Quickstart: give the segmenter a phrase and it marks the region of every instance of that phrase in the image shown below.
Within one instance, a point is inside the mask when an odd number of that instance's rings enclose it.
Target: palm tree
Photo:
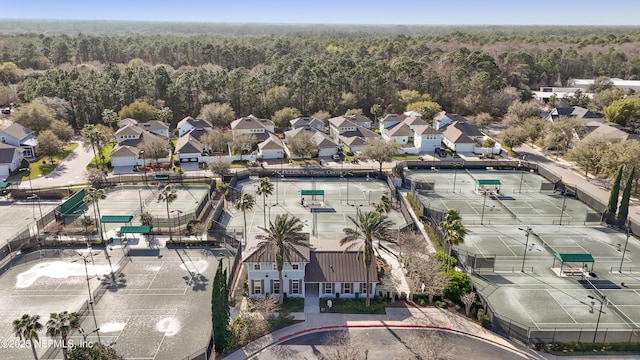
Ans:
[[[88,245],[89,241],[89,228],[93,226],[94,225],[94,221],[90,217],[85,215],[85,216],[82,217],[81,222],[82,225],[85,233],[85,237]]]
[[[255,198],[250,194],[244,193],[241,198],[237,200],[235,204],[235,209],[243,211],[244,227],[243,237],[245,241],[245,246],[247,241],[247,233],[246,210],[252,210],[255,204]]]
[[[468,233],[461,221],[461,218],[458,211],[454,209],[450,209],[445,215],[444,219],[439,225],[444,235],[444,241],[447,246],[447,273],[450,268],[450,261],[452,246],[464,242],[464,236]]]
[[[172,240],[172,234],[170,220],[170,216],[169,205],[178,198],[175,189],[170,185],[166,185],[162,191],[158,195],[158,202],[163,201],[166,203],[167,221],[168,221],[169,229],[170,240]]]
[[[375,208],[377,212],[384,213],[388,213],[390,212],[392,207],[391,204],[391,199],[389,195],[385,193],[385,194],[382,195],[379,203],[375,204]]]
[[[80,328],[80,316],[77,312],[69,313],[65,311],[61,313],[51,313],[50,318],[46,324],[47,328],[46,335],[54,339],[60,337],[63,342],[63,356],[65,360],[68,358],[67,339],[70,331]]]
[[[262,177],[259,182],[256,193],[258,196],[262,195],[263,199],[263,204],[264,212],[263,214],[264,228],[266,228],[266,215],[267,211],[266,208],[267,206],[266,201],[266,197],[273,194],[274,186],[268,177]],[[270,220],[271,223],[271,219]]]
[[[13,321],[13,328],[14,334],[20,338],[20,340],[28,340],[30,343],[34,358],[38,360],[37,354],[35,348],[35,341],[39,340],[38,332],[42,329],[43,325],[39,322],[40,316],[36,315],[31,316],[27,314],[23,314],[21,318]]]
[[[104,242],[104,235],[103,237],[101,222],[100,223],[101,216],[99,206],[99,201],[105,199],[106,199],[106,193],[104,189],[97,189],[89,186],[85,194],[84,200],[85,204],[90,205],[90,204],[94,206],[94,210],[95,222],[97,228],[100,235],[100,239]],[[97,215],[95,214],[97,209]]]
[[[258,245],[258,251],[265,251],[274,250],[274,252],[277,269],[279,274],[280,294],[279,304],[282,304],[284,299],[283,294],[283,277],[282,272],[285,261],[290,263],[292,254],[296,254],[304,258],[300,251],[295,247],[298,246],[310,247],[303,232],[302,234],[303,225],[299,218],[293,216],[289,219],[288,214],[277,215],[274,222],[269,221],[269,228],[258,227],[267,234],[259,234],[256,238],[262,240]]]
[[[103,167],[102,147],[108,140],[108,136],[104,130],[100,127],[90,124],[92,125],[86,125],[81,131],[81,136],[83,137],[84,143],[90,145],[92,149],[94,154],[94,158],[96,161],[96,165],[98,169]],[[99,163],[96,155],[99,154]]]
[[[357,220],[348,215],[349,220],[353,223],[354,228],[343,228],[345,235],[340,241],[340,245],[351,244],[344,250],[347,251],[358,245],[362,248],[365,271],[365,286],[367,287],[366,296],[366,306],[370,306],[370,293],[369,289],[370,279],[370,268],[374,256],[373,241],[376,238],[379,242],[382,240],[393,242],[394,240],[391,231],[392,221],[389,220],[387,216],[376,211],[369,212],[360,212],[357,216]]]

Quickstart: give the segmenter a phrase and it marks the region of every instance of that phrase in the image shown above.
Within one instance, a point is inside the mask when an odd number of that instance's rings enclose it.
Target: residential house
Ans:
[[[214,127],[208,121],[201,119],[196,119],[192,117],[188,116],[179,121],[177,125],[178,135],[180,137],[192,130],[194,128],[212,129]]]
[[[273,249],[268,247],[262,250],[256,250],[245,259],[244,263],[247,267],[247,275],[249,298],[256,298],[278,294],[282,291],[289,297],[304,297],[307,292],[317,294],[324,298],[363,298],[361,294],[368,293],[371,298],[375,295],[377,280],[377,275],[374,261],[369,269],[370,283],[368,289],[365,282],[366,276],[360,251],[320,251],[308,248],[298,247],[299,254],[292,252],[291,262],[285,262],[283,268],[283,285],[279,284],[279,278]]]
[[[467,119],[462,116],[458,114],[450,113],[444,112],[446,111],[442,111],[434,116],[433,121],[433,126],[436,130],[440,130],[453,122],[458,121],[467,122]]]
[[[577,106],[573,106],[571,107],[554,107],[550,112],[546,114],[545,119],[552,122],[556,120],[560,116],[582,120],[585,124],[592,121],[596,121],[601,123],[605,122],[604,118],[600,115],[593,112],[585,108]]]
[[[327,135],[322,132],[317,130],[314,128],[298,128],[285,132],[285,139],[289,142],[291,138],[305,132],[311,134],[311,139],[318,147],[318,157],[325,157],[330,156],[338,154],[337,153],[338,144]],[[293,155],[288,147],[285,150],[290,158],[297,158],[297,156]]]
[[[306,268],[309,263],[310,251],[309,247],[297,247],[298,253],[291,250],[291,256],[283,267],[283,284],[279,284],[279,276],[276,265],[275,254],[273,247],[266,246],[265,248],[256,250],[248,255],[243,262],[247,268],[247,279],[249,298],[256,298],[263,297],[266,295],[277,295],[284,293],[289,297],[294,297],[303,298],[305,295],[305,276]]]
[[[380,119],[379,125],[382,137],[388,141],[394,141],[403,147],[402,151],[408,153],[432,152],[437,148],[441,146],[442,134],[438,131],[434,129],[425,121],[421,117],[404,115],[389,114]]]
[[[205,133],[212,130],[207,130],[200,128],[194,128],[188,133],[182,136],[177,139],[175,147],[177,159],[180,163],[187,162],[204,162],[203,158],[208,155],[205,151],[206,150],[204,144],[200,141],[200,137],[196,134],[200,132]]]
[[[32,131],[17,123],[13,123],[0,131],[0,143],[8,144],[22,149],[24,158],[33,158],[37,155],[36,148],[38,144],[37,140],[33,134]]]
[[[167,147],[169,147],[169,142],[167,138],[150,132],[136,125],[129,124],[115,131],[114,137],[118,143],[112,150],[109,156],[113,167],[128,166],[135,166],[150,163],[151,159],[145,158],[139,147],[145,142],[157,139],[164,139],[167,143]],[[165,163],[170,162],[171,154],[167,158],[153,159],[159,163]]]
[[[470,124],[466,121],[461,120],[457,120],[445,126],[442,130],[442,142],[451,149],[459,153],[492,154],[496,154],[501,151],[499,143],[492,147],[483,147],[482,144],[484,140],[488,138],[478,130],[477,126]]]
[[[571,97],[575,97],[578,92],[583,96],[586,96],[590,98],[594,98],[594,94],[589,92],[584,92],[584,90],[576,87],[569,88],[567,87],[554,87],[546,86],[540,88],[540,91],[534,91],[532,92],[535,98],[548,102],[551,98],[558,99],[562,99]]]
[[[328,120],[329,122],[330,135],[337,144],[346,146],[354,153],[362,150],[371,139],[377,138],[381,137],[379,135],[369,129],[356,124],[344,116],[340,116]]]
[[[118,128],[121,129],[127,127],[138,127],[142,129],[150,132],[164,137],[169,138],[169,126],[167,123],[157,120],[151,120],[147,122],[141,123],[134,119],[130,118],[126,118],[118,122]]]
[[[640,91],[640,80],[625,80],[617,78],[610,78],[609,80],[612,86],[626,90],[632,90],[636,92]],[[568,86],[575,87],[585,90],[590,90],[591,86],[594,85],[595,81],[594,79],[568,79]]]
[[[594,138],[609,138],[613,140],[625,141],[626,140],[640,140],[640,135],[633,133],[627,132],[624,127],[614,123],[602,123],[598,121],[591,121],[585,125],[581,140],[586,140]]]
[[[281,139],[277,136],[271,133],[268,138],[264,141],[258,144],[258,153],[260,158],[265,159],[280,159],[284,158],[285,148],[286,148]]]
[[[291,128],[296,129],[302,127],[311,127],[316,129],[320,131],[325,131],[325,126],[323,121],[317,118],[313,117],[301,117],[291,120],[290,119]]]
[[[362,127],[367,129],[371,129],[372,125],[372,121],[368,118],[362,115],[356,114],[358,115],[353,115],[345,116],[345,119],[346,118],[355,124]]]
[[[237,119],[230,124],[234,139],[237,135],[246,134],[254,135],[257,141],[261,142],[267,139],[270,133],[274,133],[275,129],[275,125],[274,122],[268,119],[260,119],[250,114],[249,116]]]
[[[425,126],[420,126],[414,129],[414,146],[418,151],[418,153],[432,153],[438,148],[440,148],[443,140],[443,134],[439,131],[428,125],[423,125]]]
[[[20,147],[19,147],[4,143],[0,143],[0,178],[5,178],[15,171],[20,168],[23,158],[23,154],[24,150]]]

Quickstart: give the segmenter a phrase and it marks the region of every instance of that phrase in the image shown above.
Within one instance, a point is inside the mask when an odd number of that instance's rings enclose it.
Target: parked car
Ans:
[[[4,108],[6,109],[2,109],[1,112],[3,114],[7,115],[11,114],[11,109],[9,108]]]
[[[332,158],[332,159],[336,161],[340,161],[341,160],[340,156],[336,154],[337,155],[333,155]]]
[[[448,154],[447,154],[446,150],[441,148],[438,148],[435,150],[439,157],[447,157]]]

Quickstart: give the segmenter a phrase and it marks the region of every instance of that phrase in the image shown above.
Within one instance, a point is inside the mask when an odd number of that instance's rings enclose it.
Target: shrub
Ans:
[[[435,301],[435,305],[440,308],[447,308],[447,303],[445,301],[439,300],[437,301]]]
[[[414,212],[419,218],[423,216],[423,214],[421,210],[418,206],[416,202],[411,195],[412,194],[407,194],[407,199],[411,205],[412,208]]]
[[[477,313],[477,318],[481,325],[486,328],[490,328],[491,320],[490,322],[490,317],[487,315],[485,313],[483,309],[479,309]]]
[[[464,273],[455,271],[451,271],[448,276],[449,280],[449,285],[445,292],[444,296],[459,305],[461,302],[460,298],[463,294],[471,291],[471,287],[469,277]]]
[[[341,298],[331,299],[332,303],[332,307],[330,310],[327,306],[327,298],[320,299],[320,308],[327,308],[327,312],[335,313],[378,314],[383,314],[388,302],[377,296],[372,299],[369,307],[366,307],[364,298],[357,299],[347,299]]]

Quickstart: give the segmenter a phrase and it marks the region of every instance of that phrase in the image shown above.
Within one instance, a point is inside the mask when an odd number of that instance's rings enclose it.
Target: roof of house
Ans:
[[[213,129],[207,128],[192,128],[190,131],[182,135],[183,137],[188,135],[200,141],[203,136],[211,132],[213,132]]]
[[[158,120],[150,120],[150,121],[143,123],[138,123],[138,126],[144,129],[149,131],[158,130],[168,130],[170,126],[166,123]]]
[[[407,118],[407,116],[403,114],[386,114],[386,115],[380,118],[379,121],[380,123],[389,122],[401,122]]]
[[[311,139],[320,149],[329,148],[337,148],[338,144],[333,141],[329,136],[312,127],[301,127],[299,128],[293,129],[285,132],[285,137],[288,139],[296,136],[302,133],[307,133],[311,134]]]
[[[403,122],[404,123],[399,123],[389,128],[383,130],[383,132],[387,135],[391,137],[407,136],[411,136],[415,133],[414,132],[409,126]]]
[[[30,130],[21,125],[17,123],[12,123],[12,124],[5,128],[1,130],[0,131],[5,133],[19,140],[21,140],[31,135],[32,133]]]
[[[411,126],[420,126],[427,125],[429,124],[420,117],[412,116],[407,116],[403,121],[404,124]]]
[[[321,120],[317,118],[313,117],[301,117],[294,119],[290,120],[291,127],[294,128],[306,126],[317,127],[323,127],[325,123]]]
[[[120,128],[124,127],[128,125],[137,125],[138,123],[138,121],[134,119],[130,118],[125,118],[118,122],[118,127]]]
[[[199,154],[203,152],[204,146],[198,139],[188,133],[178,138],[175,145],[176,153],[179,152],[183,154],[191,154],[195,153]]]
[[[346,116],[346,118],[357,124],[366,123],[372,123],[372,121],[370,119],[363,115],[357,114],[353,115]]]
[[[362,253],[358,251],[311,251],[309,264],[306,267],[305,282],[364,282],[366,277],[365,269],[362,257]],[[372,262],[369,268],[369,277],[371,282],[376,282],[377,278],[375,262]]]
[[[447,113],[446,111],[442,111],[440,112],[434,116],[434,120],[438,121],[442,120],[446,118],[450,119],[453,122],[458,121],[462,121],[466,122],[468,120],[462,116],[458,114],[452,113]]]
[[[551,115],[553,119],[554,119],[560,116],[564,116],[573,118],[584,119],[601,119],[602,116],[591,111],[585,108],[577,106],[562,108],[556,108],[552,111]]]
[[[141,135],[144,131],[142,128],[135,125],[130,124],[118,129],[114,134],[115,137],[124,136],[137,136]]]
[[[142,143],[150,141],[154,139],[162,139],[166,141],[166,138],[162,137],[159,136],[150,132],[142,130],[139,138],[130,139],[126,139],[121,142],[120,141],[120,145],[124,145],[133,147],[137,147]]]
[[[353,130],[347,131],[341,134],[341,136],[350,137],[356,136],[364,138],[375,138],[379,137],[379,135],[373,131],[357,125],[355,125],[355,130]]]
[[[180,128],[188,124],[192,126],[192,127],[201,128],[212,128],[212,125],[207,120],[201,119],[197,119],[190,116],[188,116],[184,118],[179,122],[178,121],[177,127]]]
[[[418,112],[414,111],[408,111],[403,114],[407,116],[422,117],[422,114]]]
[[[366,145],[367,143],[365,139],[361,137],[357,136],[346,137],[341,135],[340,134],[339,138],[341,142],[349,146],[357,146]]]
[[[429,125],[423,125],[425,126],[420,126],[414,129],[414,130],[417,135],[430,134],[438,134],[442,135],[442,133]]]
[[[271,133],[269,133],[269,137],[265,140],[257,145],[260,150],[283,150],[284,146],[281,140],[275,135]]]
[[[328,120],[330,124],[337,128],[346,127],[353,127],[358,126],[349,119],[343,116],[337,116],[339,117],[335,117]]]
[[[260,119],[253,115],[250,115],[245,117],[234,120],[230,125],[233,130],[257,129],[261,128],[265,128],[265,130],[267,126],[275,126],[274,122],[268,119]]]
[[[582,139],[587,139],[601,137],[605,137],[613,139],[623,140],[627,140],[631,139],[640,140],[640,135],[633,133],[626,132],[623,127],[617,124],[613,123],[601,123],[597,121],[591,121],[585,125],[584,130],[584,134]]]
[[[443,136],[453,143],[457,144],[476,143],[470,138],[472,137],[483,136],[476,127],[466,122],[454,121],[454,122],[446,126],[442,132]]]
[[[274,245],[269,245],[261,249],[259,248],[255,250],[249,255],[245,258],[243,262],[265,262],[274,263],[276,260],[275,256]],[[310,258],[310,248],[302,246],[293,246],[298,250],[299,254],[295,251],[290,251],[290,262],[308,262]]]
[[[22,153],[22,149],[8,144],[2,143],[0,143],[0,163],[6,164],[7,163],[11,163],[13,160],[14,156],[16,152]]]
[[[109,157],[120,157],[139,156],[140,151],[134,146],[119,144],[114,147],[109,155]]]

